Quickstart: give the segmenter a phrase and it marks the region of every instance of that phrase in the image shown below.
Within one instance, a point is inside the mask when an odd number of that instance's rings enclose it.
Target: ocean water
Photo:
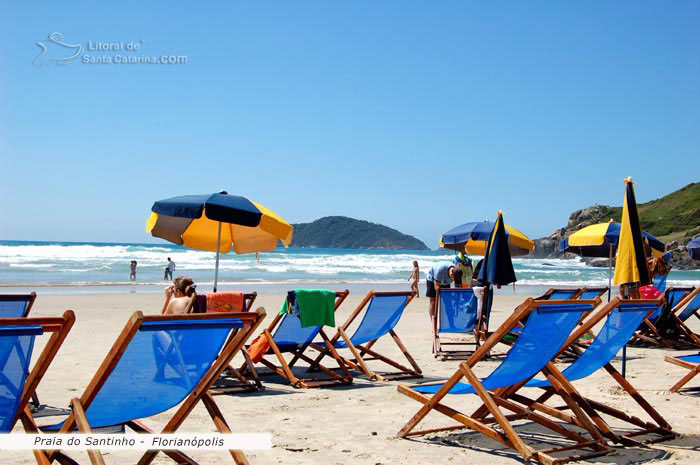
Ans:
[[[175,276],[188,275],[204,290],[210,289],[213,283],[215,254],[167,244],[91,243],[0,241],[0,288],[0,293],[49,286],[67,293],[103,292],[107,287],[116,292],[160,292],[164,283],[163,276],[168,256],[176,263]],[[258,255],[221,255],[219,281],[221,290],[233,288],[247,290],[264,288],[282,292],[303,283],[333,288],[349,288],[363,291],[370,288],[378,290],[405,289],[413,260],[418,260],[422,276],[431,266],[442,261],[452,260],[454,253],[450,251],[395,251],[288,248]],[[579,260],[531,259],[515,258],[514,265],[517,278],[516,292],[527,293],[550,287],[583,286],[599,286],[608,284],[608,269],[587,266]],[[672,271],[669,280],[670,285],[700,285],[700,271]],[[137,260],[137,281],[129,282],[130,260]]]

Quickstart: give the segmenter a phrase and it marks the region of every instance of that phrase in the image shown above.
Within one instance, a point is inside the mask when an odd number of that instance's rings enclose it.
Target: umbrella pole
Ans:
[[[221,230],[222,226],[220,221],[218,223],[217,247],[216,253],[215,276],[214,281],[213,292],[216,293],[217,291],[218,276],[219,266],[220,250]]]
[[[612,258],[613,260],[612,253],[612,244],[610,244],[609,247],[609,274],[608,295],[608,301],[609,303],[611,299],[612,279]]]

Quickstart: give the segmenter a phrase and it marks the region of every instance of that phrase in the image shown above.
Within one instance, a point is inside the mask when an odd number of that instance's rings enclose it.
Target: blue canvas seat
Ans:
[[[163,433],[173,433],[200,400],[204,402],[220,433],[231,432],[212,397],[207,394],[211,385],[228,365],[233,357],[243,348],[245,342],[266,316],[263,308],[253,312],[237,312],[222,314],[144,316],[137,311],[129,321],[81,397],[72,400],[70,416],[63,422],[42,427],[43,431],[67,433],[77,429],[83,433],[128,427],[137,432],[152,432],[139,421],[179,406]],[[162,451],[179,463],[196,463],[179,451]],[[146,453],[139,463],[150,463],[160,451],[154,450]],[[245,457],[241,451],[230,451],[236,463],[245,463]],[[91,457],[94,463],[100,463],[95,456],[100,456],[99,450]]]
[[[602,434],[616,442],[631,445],[636,444],[635,436],[655,435],[640,442],[654,442],[674,438],[675,434],[668,423],[632,386],[627,380],[620,375],[610,363],[632,336],[645,317],[656,310],[657,305],[648,301],[626,301],[616,298],[587,321],[586,327],[591,328],[604,318],[607,318],[591,345],[572,363],[562,371],[562,375],[570,382],[582,380],[604,368],[612,377],[647,413],[656,423],[652,424],[591,399],[580,398],[579,402],[583,401],[587,410],[597,412],[593,417]],[[536,409],[548,399],[556,394],[548,379],[532,379],[526,383],[524,387],[545,389],[545,394],[536,399],[533,404],[526,402],[529,407]],[[638,428],[637,431],[618,434],[603,420],[600,414],[607,414]],[[580,329],[570,336],[566,344],[574,344],[583,330]],[[571,349],[578,350],[574,345]]]
[[[673,330],[673,325],[669,323],[673,320],[673,310],[676,305],[683,300],[686,295],[690,293],[693,289],[692,287],[669,287],[664,294],[666,301],[658,306],[654,312],[640,324],[638,329],[630,343],[637,344],[649,344],[669,348],[677,348],[673,341],[677,335]]]
[[[433,355],[441,360],[456,359],[465,359],[473,353],[480,344],[480,334],[484,324],[484,318],[480,319],[478,313],[478,301],[472,289],[464,288],[456,288],[450,289],[446,288],[438,290],[436,298],[437,311],[433,329]],[[441,336],[459,336],[463,337],[470,335],[470,340],[460,340],[448,339]]]
[[[446,382],[407,386],[399,385],[399,392],[423,404],[422,408],[399,432],[399,438],[465,427],[479,432],[509,447],[515,448],[525,460],[537,460],[544,464],[567,460],[561,454],[578,449],[582,450],[569,457],[584,458],[607,454],[611,449],[605,445],[604,439],[592,422],[574,401],[574,395],[578,395],[572,387],[562,394],[570,407],[576,412],[578,424],[589,433],[590,437],[553,423],[551,419],[511,402],[501,402],[500,392],[520,385],[529,380],[541,370],[561,380],[561,374],[551,370],[553,358],[557,355],[584,314],[593,310],[593,305],[589,303],[553,301],[527,299],[484,343],[467,361],[461,363],[458,369]],[[509,420],[520,415],[573,441],[565,447],[546,450],[538,450],[526,444]],[[478,379],[472,369],[518,322],[526,320],[524,328],[501,363],[486,378]],[[483,405],[471,415],[464,414],[443,403],[448,395],[476,394],[482,399]],[[439,412],[456,421],[459,425],[420,431],[413,430],[431,410]],[[503,408],[514,413],[507,416],[502,412]],[[501,431],[491,427],[495,423],[501,426]]]
[[[264,355],[254,361],[262,364],[273,372],[286,379],[295,387],[306,388],[311,388],[338,385],[347,385],[352,383],[352,376],[333,346],[330,340],[321,326],[302,327],[301,319],[290,312],[282,314],[277,314],[261,337],[265,338],[269,347]],[[321,354],[328,353],[336,362],[342,374],[337,373],[314,360],[305,353],[310,347]],[[324,373],[326,377],[301,378],[294,374],[293,367],[301,360],[308,364],[307,371],[317,370]],[[336,292],[334,311],[338,309],[349,293],[346,289],[342,292]],[[288,308],[292,308],[293,304],[290,300],[294,294],[288,293],[287,302]],[[248,372],[245,365],[240,368],[244,375]],[[291,354],[291,360],[285,359],[284,354]],[[319,335],[322,339],[321,343],[314,341]]]
[[[42,318],[0,318],[0,433],[10,433],[18,420],[21,419],[27,433],[38,433],[31,411],[28,407],[28,403],[42,378],[69,332],[75,320],[73,311],[66,311],[62,317]],[[33,366],[30,367],[36,338],[51,335]],[[35,458],[38,464],[46,465],[50,463],[45,451],[36,451]]]
[[[405,308],[416,295],[412,292],[378,292],[370,291],[364,298],[330,341],[336,350],[347,349],[351,352],[352,356],[342,358],[343,363],[353,370],[360,371],[373,380],[392,380],[423,377],[419,367],[395,331],[396,326],[404,312]],[[386,335],[390,335],[393,340],[409,362],[410,368],[379,352],[376,347],[376,343]],[[391,367],[392,372],[378,371],[370,366],[371,361],[380,362],[384,365]],[[351,336],[347,334],[360,313],[364,315]],[[318,363],[326,356],[331,354],[326,348],[315,360],[314,364]]]
[[[0,318],[16,318],[27,317],[36,299],[36,293],[32,292],[31,294],[0,295]]]

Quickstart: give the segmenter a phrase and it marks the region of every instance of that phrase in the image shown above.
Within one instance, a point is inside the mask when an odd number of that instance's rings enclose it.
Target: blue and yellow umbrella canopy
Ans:
[[[574,233],[570,236],[560,241],[559,250],[562,252],[571,252],[586,257],[609,257],[612,248],[612,254],[616,254],[620,234],[621,224],[616,222],[610,222],[608,223],[600,223],[588,226]],[[651,249],[653,256],[661,256],[665,250],[665,244],[650,234],[642,231],[643,242]]]
[[[181,196],[154,202],[152,212],[147,222],[146,231],[157,237],[162,238],[172,243],[193,249],[217,252],[218,232],[221,224],[219,252],[228,253],[232,250],[238,254],[273,251],[280,240],[286,248],[292,240],[293,228],[276,214],[265,207],[244,197],[231,195],[222,192],[214,194]]]
[[[479,255],[485,255],[485,251],[490,237],[494,229],[495,223],[488,221],[472,222],[460,225],[448,231],[441,236],[440,241],[440,247],[442,248],[460,251],[465,251],[470,254]],[[504,225],[504,229],[508,242],[509,251],[512,256],[526,255],[535,248],[534,242],[518,230],[508,225]]]
[[[497,220],[487,244],[482,265],[477,279],[499,286],[517,282],[509,249],[509,242],[502,216],[502,211],[499,211]]]
[[[644,241],[637,209],[632,179],[628,177],[625,181],[625,193],[619,239],[616,255],[616,263],[613,283],[617,285],[629,283],[637,283],[641,285],[652,284],[647,264]]]

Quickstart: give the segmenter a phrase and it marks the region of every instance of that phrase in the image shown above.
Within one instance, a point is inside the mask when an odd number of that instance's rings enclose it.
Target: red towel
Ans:
[[[206,294],[206,313],[215,312],[230,312],[243,311],[244,307],[244,294],[241,292],[227,292],[223,293],[210,293]]]

